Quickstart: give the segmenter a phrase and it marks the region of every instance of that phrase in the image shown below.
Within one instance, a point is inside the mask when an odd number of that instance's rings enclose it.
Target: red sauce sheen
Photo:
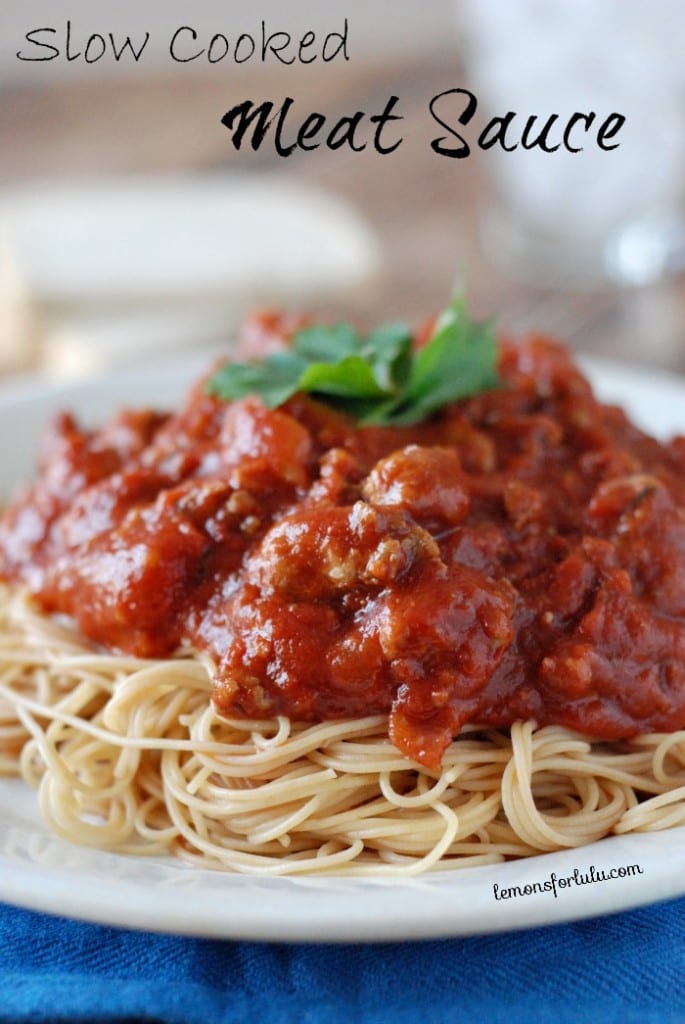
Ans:
[[[164,657],[185,644],[210,654],[216,667],[214,701],[218,711],[235,717],[285,714],[298,721],[316,721],[389,712],[390,738],[404,754],[430,767],[439,765],[443,749],[467,722],[500,727],[522,719],[561,725],[607,740],[685,727],[685,438],[665,446],[639,432],[619,409],[597,403],[587,382],[562,348],[537,338],[519,346],[501,345],[501,388],[453,405],[417,428],[358,428],[350,418],[301,395],[271,412],[255,397],[226,404],[205,394],[199,383],[178,415],[124,411],[99,431],[82,431],[70,415],[60,415],[45,438],[38,481],[8,508],[0,526],[0,574],[27,588],[44,611],[70,614],[85,636],[109,648],[144,657]],[[283,325],[263,319],[248,332],[261,349],[282,338]]]

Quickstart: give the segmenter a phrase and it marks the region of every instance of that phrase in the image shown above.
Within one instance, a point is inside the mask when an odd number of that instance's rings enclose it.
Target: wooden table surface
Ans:
[[[375,230],[382,246],[384,273],[376,288],[347,307],[332,311],[369,322],[398,317],[417,319],[443,305],[460,268],[467,267],[470,305],[478,315],[495,314],[504,328],[518,332],[533,328],[557,334],[581,351],[685,371],[685,285],[682,278],[642,289],[610,289],[582,294],[551,290],[512,280],[494,266],[479,246],[478,213],[488,198],[483,170],[476,156],[458,162],[433,153],[428,142],[435,132],[426,113],[428,101],[436,93],[465,83],[456,61],[426,59],[374,68],[349,65],[289,69],[255,75],[217,67],[204,77],[176,72],[172,78],[88,81],[45,88],[5,90],[0,110],[0,186],[48,178],[62,181],[75,176],[111,176],[120,173],[198,172],[232,169],[246,173],[275,171],[281,180],[308,183],[330,190],[353,203]],[[392,93],[400,96],[404,141],[398,152],[382,157],[369,148],[361,154],[326,149],[279,158],[272,148],[236,153],[219,119],[230,106],[246,98],[280,100],[288,89],[302,115],[318,108],[333,118],[359,110],[378,113]]]

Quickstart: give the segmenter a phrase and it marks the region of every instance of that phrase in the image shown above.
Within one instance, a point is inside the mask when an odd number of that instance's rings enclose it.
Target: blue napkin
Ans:
[[[164,1022],[170,1024],[385,1024],[461,1022],[480,1024],[571,1024],[597,1021],[603,1024],[681,1024],[685,1019],[685,900],[681,899],[623,914],[554,927],[473,938],[370,946],[295,946],[224,942],[145,934],[68,921],[0,905],[0,1023],[19,1022]]]

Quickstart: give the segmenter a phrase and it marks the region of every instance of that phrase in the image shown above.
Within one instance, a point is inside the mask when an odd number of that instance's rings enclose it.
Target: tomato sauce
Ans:
[[[264,718],[278,713],[308,722],[388,712],[390,738],[403,753],[428,766],[438,766],[445,747],[466,723],[502,727],[523,719],[559,724],[607,740],[685,727],[685,438],[664,445],[638,431],[620,409],[600,404],[564,349],[543,339],[501,346],[501,388],[461,401],[416,427],[360,429],[349,417],[300,394],[275,411],[254,397],[225,404],[196,386],[180,413],[122,412],[100,430],[85,431],[67,414],[59,416],[46,436],[37,481],[11,503],[0,524],[0,575],[27,588],[44,611],[72,616],[84,635],[104,647],[144,657],[163,657],[186,645],[210,654],[215,667],[214,703],[226,715]],[[259,345],[280,332],[278,322],[266,322],[251,334]]]

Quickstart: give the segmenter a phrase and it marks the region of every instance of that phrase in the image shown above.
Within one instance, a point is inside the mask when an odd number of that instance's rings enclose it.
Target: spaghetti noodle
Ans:
[[[206,867],[255,874],[333,873],[398,875],[454,869],[583,845],[612,833],[653,830],[685,824],[685,732],[648,735],[618,744],[603,744],[561,727],[516,723],[508,730],[468,728],[449,747],[437,772],[407,759],[389,742],[385,715],[299,726],[282,717],[267,721],[223,718],[211,706],[212,672],[207,660],[193,655],[155,661],[103,654],[86,645],[75,631],[36,612],[24,598],[4,592],[0,616],[0,772],[20,775],[39,790],[42,814],[51,829],[68,840],[129,854],[154,855],[169,853]]]

